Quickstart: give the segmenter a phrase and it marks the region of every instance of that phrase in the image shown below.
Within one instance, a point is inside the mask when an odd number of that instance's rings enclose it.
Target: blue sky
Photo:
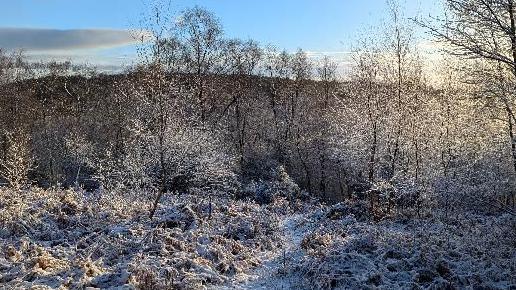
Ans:
[[[172,7],[179,11],[187,7],[195,5],[203,6],[214,12],[221,20],[227,37],[252,38],[264,44],[271,44],[292,51],[300,47],[306,50],[316,52],[336,52],[349,50],[355,38],[369,27],[381,24],[382,20],[386,18],[387,5],[385,0],[225,0],[172,0]],[[22,0],[10,1],[4,0],[0,12],[0,28],[8,27],[12,28],[79,29],[107,29],[114,30],[132,28],[138,25],[141,15],[151,1],[147,0]],[[111,45],[96,48],[91,46],[86,48],[66,47],[62,49],[53,49],[55,55],[69,55],[71,59],[83,57],[92,61],[103,59],[107,62],[113,61],[133,52],[129,41],[125,42],[121,39]],[[439,10],[436,0],[402,0],[403,7],[407,16],[438,14]],[[48,54],[48,51],[33,53],[39,55]]]

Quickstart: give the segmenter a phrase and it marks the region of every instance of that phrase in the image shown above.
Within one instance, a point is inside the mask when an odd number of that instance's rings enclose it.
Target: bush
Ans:
[[[303,194],[298,186],[290,177],[283,166],[279,166],[270,172],[271,180],[265,180],[251,181],[243,190],[238,197],[242,199],[248,198],[253,200],[260,204],[272,204],[278,197],[286,198],[292,202],[300,199],[304,200],[308,198],[307,195]]]

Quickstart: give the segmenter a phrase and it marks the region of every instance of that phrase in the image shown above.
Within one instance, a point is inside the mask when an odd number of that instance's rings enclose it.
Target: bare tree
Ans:
[[[207,96],[205,91],[206,81],[210,73],[214,73],[216,66],[220,61],[220,54],[222,42],[222,27],[218,18],[211,12],[200,7],[196,6],[195,7],[185,10],[180,17],[177,26],[177,32],[184,46],[184,56],[186,62],[187,72],[193,74],[193,80],[200,109],[200,118],[203,123],[207,118]]]
[[[247,125],[249,112],[252,108],[245,104],[243,98],[250,97],[252,81],[252,77],[262,57],[262,52],[257,43],[251,40],[244,42],[237,40],[228,40],[225,45],[225,52],[227,59],[227,72],[233,79],[235,83],[235,89],[231,101],[225,108],[223,112],[227,112],[230,108],[234,108],[234,131],[240,158],[240,164],[244,164],[244,154],[248,131]]]
[[[168,177],[168,173],[166,161],[167,157],[167,148],[166,140],[171,118],[172,106],[175,94],[171,87],[173,86],[169,77],[167,80],[167,71],[173,70],[169,65],[176,63],[168,53],[174,52],[171,48],[171,44],[175,43],[173,32],[174,32],[173,16],[167,4],[163,2],[159,2],[151,6],[151,13],[143,20],[142,28],[151,34],[150,44],[147,44],[147,39],[142,38],[142,47],[140,50],[143,62],[138,71],[139,78],[138,87],[135,88],[135,93],[139,95],[139,99],[143,101],[142,105],[146,107],[150,116],[141,116],[145,118],[150,117],[148,129],[151,136],[156,138],[150,138],[156,141],[153,147],[159,164],[159,178],[158,192],[152,206],[150,213],[150,218],[152,218],[158,206],[159,202],[166,191],[166,184]]]
[[[324,109],[328,109],[330,97],[337,84],[337,64],[328,56],[324,56],[321,63],[317,69],[317,74],[319,79],[322,83],[324,92]]]
[[[488,95],[495,95],[502,105],[505,112],[508,126],[508,132],[511,142],[512,161],[516,171],[516,140],[513,130],[513,126],[516,122],[514,111],[516,75],[516,3],[512,0],[444,0],[447,11],[446,18],[436,18],[432,21],[416,20],[420,25],[426,28],[441,41],[446,44],[445,51],[468,60],[473,59],[487,64],[479,74],[474,74],[475,70],[470,66],[470,75],[480,76],[480,80],[491,79],[491,83],[501,84],[502,90],[495,91],[488,89]]]
[[[410,28],[397,0],[389,0],[388,3],[390,10],[390,27],[387,36],[387,49],[392,56],[392,60],[388,60],[391,65],[393,65],[392,70],[389,74],[395,84],[396,90],[396,102],[394,112],[395,119],[393,119],[395,126],[392,139],[389,145],[389,156],[391,164],[391,173],[395,173],[396,166],[399,161],[403,144],[403,133],[405,126],[404,122],[406,114],[405,107],[406,103],[407,69],[410,64],[408,61],[410,50],[411,33]]]
[[[317,73],[319,80],[322,84],[323,95],[322,93],[323,100],[322,117],[325,120],[329,120],[330,98],[334,97],[338,83],[337,80],[337,64],[328,56],[324,56],[321,62],[317,68]],[[321,134],[321,139],[318,145],[320,169],[320,176],[319,189],[323,197],[327,197],[327,179],[328,175],[327,170],[328,157],[327,154],[328,140],[330,137],[330,131],[325,129]]]
[[[10,187],[18,190],[28,184],[28,174],[33,168],[34,164],[34,160],[31,153],[30,144],[30,136],[24,132],[19,130],[16,132],[6,132],[5,135],[7,139],[7,151],[4,159],[0,161],[0,174],[8,183]]]
[[[371,141],[370,143],[368,167],[368,178],[369,182],[374,182],[377,164],[376,165],[379,143],[379,128],[382,114],[381,109],[381,98],[383,97],[380,93],[380,61],[379,57],[380,53],[379,49],[372,44],[370,39],[364,39],[361,44],[362,50],[356,51],[354,58],[355,63],[353,75],[359,87],[359,93],[365,95],[365,101]]]
[[[301,126],[301,118],[306,117],[305,113],[307,108],[302,106],[300,102],[303,96],[302,95],[309,84],[312,74],[312,70],[313,64],[308,58],[306,53],[300,48],[296,53],[292,55],[290,66],[290,70],[293,81],[293,92],[290,93],[290,107],[287,122],[286,139],[291,138],[294,147],[297,153],[299,161],[305,174],[306,188],[312,192],[312,177],[307,158],[303,152],[302,148],[304,144],[310,137],[303,134]]]

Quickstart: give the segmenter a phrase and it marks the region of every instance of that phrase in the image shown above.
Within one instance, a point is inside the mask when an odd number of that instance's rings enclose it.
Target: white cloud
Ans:
[[[21,49],[27,51],[58,51],[84,49],[88,49],[109,48],[130,45],[149,38],[149,33],[144,31],[137,31],[110,29],[77,29],[65,30],[51,29],[29,28],[0,28],[0,48],[7,50],[16,50]]]

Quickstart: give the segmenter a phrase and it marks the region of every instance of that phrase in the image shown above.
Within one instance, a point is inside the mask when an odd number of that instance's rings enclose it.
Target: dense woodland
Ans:
[[[135,211],[151,220],[166,208],[185,198],[201,198],[209,208],[209,220],[217,214],[217,201],[246,202],[269,205],[282,198],[295,212],[315,203],[329,208],[332,217],[345,204],[354,210],[359,203],[363,211],[353,213],[357,218],[364,214],[369,222],[404,221],[457,218],[467,212],[503,218],[502,238],[493,236],[509,249],[504,270],[515,274],[516,156],[516,3],[512,0],[446,0],[447,18],[409,18],[398,3],[391,1],[385,26],[369,31],[354,47],[351,66],[344,73],[330,57],[314,58],[301,49],[293,53],[250,40],[228,39],[217,16],[199,6],[180,12],[179,22],[164,6],[156,5],[136,29],[148,32],[140,47],[138,63],[124,72],[100,73],[93,68],[67,62],[33,63],[26,61],[22,53],[2,52],[0,56],[0,179],[5,188],[0,193],[0,212],[23,202],[10,203],[9,199],[35,192],[58,195],[62,191],[105,203],[105,196],[125,212]],[[324,281],[312,271],[311,288],[358,287],[335,278]],[[28,234],[5,212],[0,222],[10,237]],[[425,30],[439,50],[431,55],[422,50],[416,31]],[[160,274],[140,274],[136,287],[158,288]],[[499,289],[512,289],[516,282],[508,276],[499,278]],[[475,287],[458,281],[454,288]],[[410,287],[386,283],[385,287]],[[277,191],[277,183],[289,188]]]
[[[395,199],[412,204],[449,202],[467,199],[470,206],[488,205],[502,207],[514,201],[514,173],[516,151],[512,151],[513,125],[514,62],[510,54],[511,36],[480,18],[471,27],[493,35],[490,39],[481,34],[478,41],[489,42],[477,52],[475,42],[458,31],[454,53],[468,55],[467,59],[444,59],[438,66],[439,83],[430,82],[423,69],[425,62],[411,35],[414,25],[393,5],[388,29],[357,44],[350,75],[343,80],[337,73],[337,66],[329,57],[312,61],[302,49],[292,54],[269,46],[264,48],[255,42],[224,38],[222,27],[215,15],[198,7],[186,11],[183,23],[169,27],[162,10],[156,10],[149,26],[155,38],[153,43],[142,47],[142,63],[126,72],[112,75],[98,74],[95,70],[66,63],[32,64],[24,62],[23,55],[3,53],[2,58],[2,174],[5,184],[17,188],[27,186],[122,190],[126,189],[178,193],[206,187],[216,191],[238,193],[242,184],[254,180],[266,180],[271,170],[281,165],[307,193],[329,201],[342,200],[357,195],[383,207],[387,201],[375,195],[392,191],[391,204]],[[372,187],[377,189],[370,197],[361,196]],[[456,4],[457,15],[467,8]],[[491,42],[500,46],[491,52]]]

